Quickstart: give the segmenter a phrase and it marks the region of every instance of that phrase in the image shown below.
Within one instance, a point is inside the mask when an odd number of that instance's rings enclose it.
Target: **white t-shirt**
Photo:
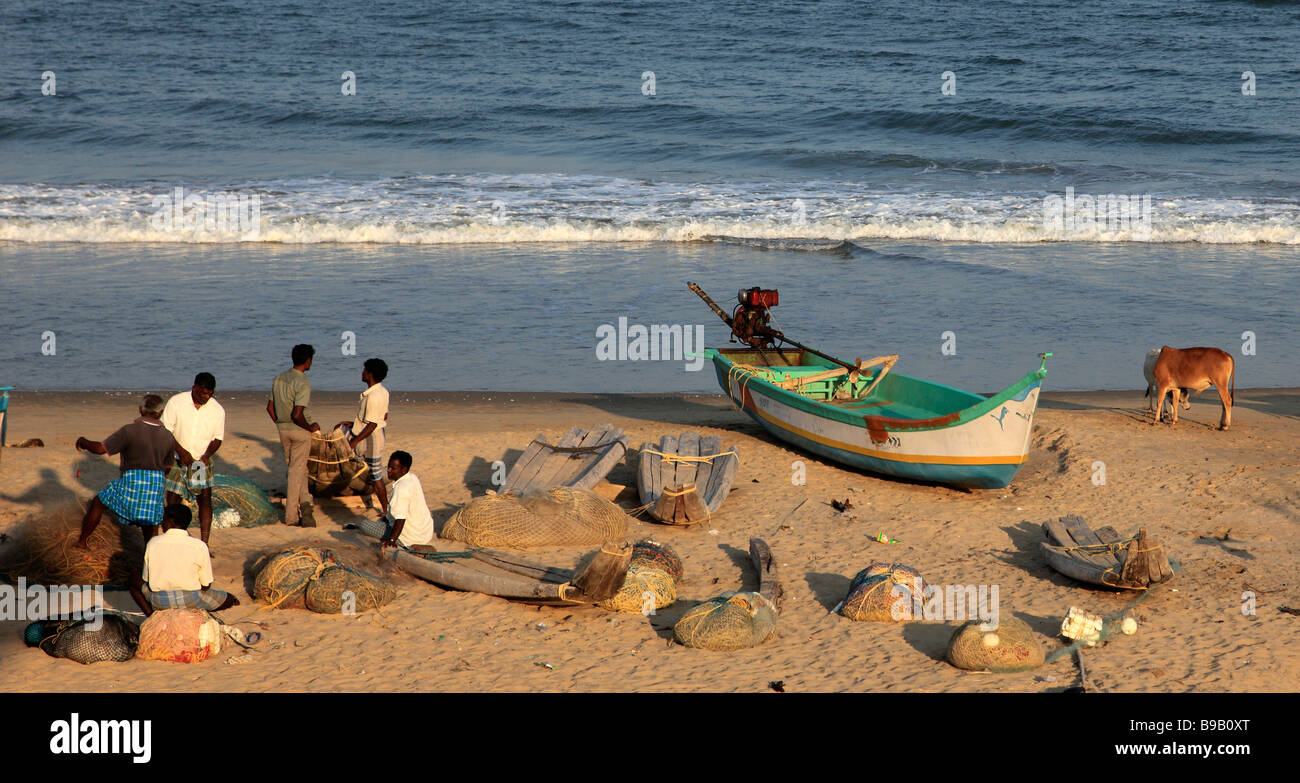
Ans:
[[[434,536],[434,528],[433,519],[424,496],[421,484],[413,473],[408,472],[392,484],[390,489],[389,514],[393,520],[404,519],[403,528],[398,540],[406,547],[430,543]]]
[[[191,453],[195,459],[199,459],[206,451],[211,440],[224,440],[225,413],[221,405],[212,398],[199,408],[195,408],[190,390],[173,395],[167,402],[162,415],[162,423],[173,435],[181,446]]]
[[[367,423],[374,423],[377,431],[385,427],[389,406],[389,392],[380,382],[369,387],[360,396],[359,409],[353,424],[354,433],[359,433]]]
[[[198,590],[213,583],[210,555],[207,545],[197,538],[192,537],[187,530],[173,528],[153,537],[145,549],[142,578],[153,592],[172,590]]]

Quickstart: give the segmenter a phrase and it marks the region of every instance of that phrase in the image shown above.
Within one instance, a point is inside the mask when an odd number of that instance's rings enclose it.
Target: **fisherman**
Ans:
[[[208,544],[212,517],[212,491],[214,484],[213,457],[221,445],[224,437],[225,414],[222,406],[214,400],[215,378],[210,372],[200,372],[195,377],[191,389],[172,396],[167,402],[162,415],[162,424],[175,435],[177,442],[197,458],[194,463],[184,467],[178,463],[171,468],[165,479],[166,503],[170,505],[191,499],[196,500],[199,513],[201,541]]]
[[[238,598],[224,591],[212,589],[213,577],[210,554],[207,545],[189,535],[188,528],[192,520],[192,513],[188,507],[180,503],[168,505],[164,512],[161,534],[149,541],[145,549],[143,573],[132,578],[128,591],[147,616],[157,609],[189,608],[216,611],[239,605]]]
[[[389,512],[389,502],[384,482],[385,472],[382,455],[385,443],[385,431],[389,408],[389,392],[383,384],[388,372],[387,364],[381,359],[372,358],[365,361],[361,378],[368,388],[360,396],[358,411],[355,420],[339,422],[335,429],[341,428],[349,440],[349,446],[366,462],[369,471],[367,489],[374,493],[384,516]]]
[[[175,438],[160,420],[164,406],[162,396],[148,393],[139,407],[139,418],[117,430],[102,442],[92,441],[80,436],[75,443],[76,449],[102,455],[120,455],[120,477],[112,481],[94,497],[83,518],[80,537],[74,546],[81,549],[89,549],[88,540],[99,523],[105,507],[114,513],[121,524],[139,525],[146,543],[156,534],[163,517],[164,489],[164,475],[175,453],[187,465],[194,461],[191,455]]]
[[[387,475],[392,484],[392,494],[389,504],[389,509],[384,519],[376,520],[364,520],[355,526],[361,533],[379,539],[384,548],[400,546],[406,548],[430,543],[434,537],[434,524],[419,479],[410,471],[412,464],[412,456],[404,451],[394,451],[387,465]]]
[[[307,410],[310,401],[311,385],[306,375],[312,365],[315,350],[311,345],[301,344],[294,346],[291,352],[293,366],[276,376],[266,408],[268,414],[276,424],[284,451],[287,468],[287,494],[284,520],[286,525],[314,527],[315,523],[309,490],[307,466],[311,448],[312,435],[320,430],[319,425],[313,422]]]

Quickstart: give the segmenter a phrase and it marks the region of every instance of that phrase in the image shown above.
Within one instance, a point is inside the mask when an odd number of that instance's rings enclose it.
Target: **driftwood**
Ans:
[[[527,560],[512,553],[485,549],[443,550],[418,553],[397,549],[391,556],[394,563],[405,572],[446,588],[490,595],[531,604],[592,604],[612,597],[622,587],[632,552],[631,547],[605,545],[585,566],[577,571],[553,567]]]
[[[501,492],[539,492],[563,486],[579,489],[590,489],[600,482],[626,453],[628,441],[622,430],[603,424],[588,430],[575,427],[568,431],[557,444],[551,445],[541,433],[533,440],[513,466],[501,488]]]
[[[1056,571],[1083,582],[1120,589],[1143,589],[1172,578],[1173,572],[1161,545],[1147,536],[1145,529],[1140,529],[1137,537],[1122,541],[1112,527],[1103,527],[1093,532],[1080,516],[1071,515],[1041,525],[1049,541],[1040,544],[1046,563]]]
[[[637,483],[642,503],[648,506],[651,517],[666,523],[688,525],[706,521],[720,508],[730,491],[738,465],[738,456],[734,447],[724,449],[718,436],[701,436],[694,432],[686,432],[677,437],[670,435],[663,436],[658,444],[642,443],[638,464]]]
[[[768,544],[761,538],[750,538],[750,557],[759,576],[760,583],[757,591],[772,602],[775,607],[779,610],[783,593],[783,589],[779,581],[776,562]]]

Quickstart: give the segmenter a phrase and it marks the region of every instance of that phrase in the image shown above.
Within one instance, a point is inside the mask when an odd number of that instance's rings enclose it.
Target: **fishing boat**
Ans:
[[[1000,488],[1009,485],[1027,457],[1035,414],[1050,352],[1039,354],[1040,365],[998,393],[989,397],[891,371],[898,355],[879,356],[868,360],[842,361],[786,337],[769,325],[770,307],[777,303],[776,290],[749,289],[740,293],[740,303],[730,317],[692,282],[689,286],[726,322],[745,347],[734,349],[707,349],[703,355],[713,363],[719,384],[736,407],[777,438],[819,456],[885,476],[975,488]]]

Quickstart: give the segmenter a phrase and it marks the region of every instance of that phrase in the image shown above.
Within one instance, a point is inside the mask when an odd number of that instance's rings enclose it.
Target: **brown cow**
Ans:
[[[1235,368],[1232,356],[1220,349],[1209,347],[1198,347],[1179,349],[1163,346],[1153,369],[1154,378],[1158,387],[1155,422],[1161,421],[1165,396],[1172,391],[1173,399],[1171,424],[1176,424],[1178,419],[1179,388],[1185,389],[1192,393],[1199,392],[1211,385],[1215,386],[1223,406],[1220,428],[1225,430],[1230,426],[1232,405],[1235,397]]]

